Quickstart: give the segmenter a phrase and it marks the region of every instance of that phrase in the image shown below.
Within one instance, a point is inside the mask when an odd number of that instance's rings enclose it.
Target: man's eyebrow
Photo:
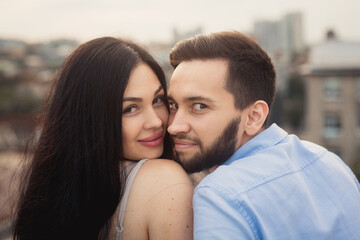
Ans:
[[[202,101],[213,102],[215,101],[210,98],[202,96],[194,96],[192,97],[186,97],[185,96],[184,101],[187,102]]]
[[[189,102],[200,101],[215,102],[213,99],[207,97],[199,96],[193,96],[191,97],[184,97],[184,102]],[[175,102],[175,101],[172,96],[168,96],[168,100],[171,101]]]

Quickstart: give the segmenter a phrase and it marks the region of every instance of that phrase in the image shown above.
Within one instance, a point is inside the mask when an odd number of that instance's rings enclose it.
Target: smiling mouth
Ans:
[[[175,139],[174,140],[174,146],[176,151],[186,150],[193,147],[197,145],[196,143],[192,142],[186,141]]]
[[[163,131],[160,132],[155,134],[141,140],[138,140],[138,142],[144,146],[149,147],[156,147],[162,144],[163,140]]]

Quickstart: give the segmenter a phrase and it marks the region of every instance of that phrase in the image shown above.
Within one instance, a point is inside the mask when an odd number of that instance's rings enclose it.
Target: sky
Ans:
[[[111,36],[126,37],[144,43],[158,41],[165,42],[172,41],[174,27],[181,32],[190,31],[198,27],[202,27],[204,33],[231,30],[236,30],[247,33],[252,33],[254,22],[264,20],[274,21],[279,20],[288,13],[299,12],[303,13],[303,30],[306,43],[311,44],[323,41],[327,29],[333,29],[342,40],[360,41],[360,0],[224,0],[90,0],[0,0],[0,38],[8,38],[33,42],[46,41],[61,38],[69,38],[83,42],[101,36]]]

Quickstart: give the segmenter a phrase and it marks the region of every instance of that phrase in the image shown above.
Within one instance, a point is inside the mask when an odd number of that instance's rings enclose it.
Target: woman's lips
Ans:
[[[141,140],[138,140],[138,142],[144,146],[149,147],[156,147],[163,143],[163,131],[160,132],[145,138]]]

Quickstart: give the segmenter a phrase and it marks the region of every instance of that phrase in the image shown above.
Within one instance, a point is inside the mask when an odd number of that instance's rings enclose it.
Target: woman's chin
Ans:
[[[153,159],[160,158],[163,153],[163,147],[159,147],[156,149],[150,149],[144,150],[142,149],[137,152],[130,155],[131,156],[126,157],[126,153],[125,155],[126,160],[127,159],[134,160],[149,159]]]

